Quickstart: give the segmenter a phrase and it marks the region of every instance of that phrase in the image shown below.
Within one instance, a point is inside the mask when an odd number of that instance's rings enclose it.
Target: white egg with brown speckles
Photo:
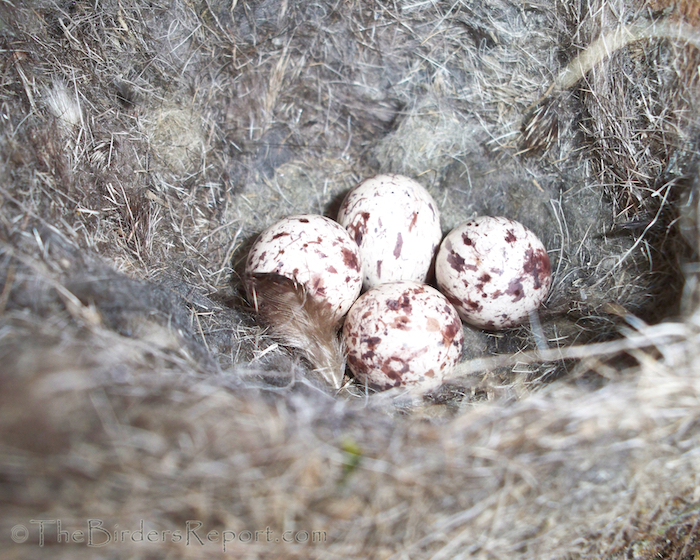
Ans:
[[[379,389],[387,389],[393,387],[412,387],[426,390],[436,387],[442,382],[444,374],[458,362],[462,349],[464,337],[462,324],[456,311],[444,295],[426,284],[405,281],[383,284],[369,290],[358,299],[348,313],[343,329],[343,336],[347,349],[347,362],[358,382]]]
[[[535,234],[519,222],[503,217],[482,216],[473,220],[462,223],[449,233],[443,241],[436,257],[436,279],[439,288],[453,304],[464,321],[477,327],[492,330],[514,327],[525,321],[544,301],[551,285],[551,270],[550,261],[545,247]]]
[[[359,295],[362,287],[362,265],[358,247],[343,227],[329,218],[319,215],[300,215],[286,218],[274,224],[261,233],[250,250],[246,264],[245,273],[248,278],[257,273],[274,273],[294,280],[304,285],[310,297],[326,303],[338,321],[345,315]]]
[[[364,288],[368,289],[383,283],[402,280],[427,281],[435,253],[442,237],[439,213],[435,201],[425,188],[414,180],[403,176],[385,174],[367,179],[350,191],[342,203],[338,216],[338,222],[346,228],[359,247],[364,265]]]

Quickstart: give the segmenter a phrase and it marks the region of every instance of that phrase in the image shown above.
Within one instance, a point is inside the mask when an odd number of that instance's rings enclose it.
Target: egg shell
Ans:
[[[402,280],[427,281],[435,253],[442,237],[439,213],[436,202],[425,188],[414,180],[403,176],[385,174],[366,179],[347,194],[339,210],[338,222],[345,227],[358,245],[364,265],[364,288],[368,289],[383,283]]]
[[[286,218],[274,224],[261,233],[250,250],[246,264],[245,272],[248,277],[255,273],[274,273],[293,279],[306,287],[308,295],[319,301],[325,301],[338,320],[345,315],[359,295],[362,287],[362,265],[358,247],[343,227],[329,218],[319,215],[300,215]]]
[[[347,350],[347,361],[350,369],[359,382],[380,389],[403,386],[430,389],[442,383],[443,373],[458,362],[462,349],[464,337],[462,324],[456,311],[443,294],[423,283],[404,281],[384,284],[368,290],[354,304],[347,315],[343,329],[343,335]]]
[[[473,220],[462,223],[449,233],[443,241],[436,257],[436,279],[439,288],[454,305],[464,321],[478,327],[491,330],[503,329],[519,325],[545,300],[551,285],[551,269],[549,257],[544,246],[534,233],[518,222],[504,217],[481,216]]]

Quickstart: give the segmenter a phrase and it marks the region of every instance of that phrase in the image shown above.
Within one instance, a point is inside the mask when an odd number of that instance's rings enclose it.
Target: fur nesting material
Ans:
[[[455,306],[463,320],[475,326],[492,330],[513,327],[523,322],[531,312],[537,309],[547,296],[551,283],[551,269],[548,255],[544,246],[534,233],[518,222],[507,218],[482,216],[462,224],[450,232],[441,245],[436,261],[437,282],[441,290]]]
[[[455,309],[440,292],[429,286],[415,282],[394,282],[377,286],[361,296],[349,312],[343,330],[343,335],[348,351],[347,361],[351,370],[359,381],[381,389],[400,387],[433,388],[441,383],[444,373],[456,364],[460,356],[464,339],[461,322]]]
[[[427,190],[415,180],[399,175],[379,175],[366,180],[348,193],[339,211],[338,222],[348,230],[359,246],[364,265],[364,288],[368,289],[383,283],[404,280],[423,282],[427,279],[434,256],[442,236],[438,206]]]

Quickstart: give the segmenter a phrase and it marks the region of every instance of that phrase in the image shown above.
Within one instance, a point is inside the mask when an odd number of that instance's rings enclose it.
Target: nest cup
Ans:
[[[698,352],[697,348],[698,12],[694,2],[623,0],[523,3],[515,0],[406,2],[143,1],[65,2],[0,2],[0,450],[0,544],[15,558],[50,548],[54,558],[77,558],[91,553],[81,538],[98,519],[111,539],[103,551],[113,558],[176,556],[275,558],[341,557],[482,558],[689,558],[698,552]],[[311,354],[277,336],[252,310],[234,267],[246,243],[286,215],[317,214],[335,218],[337,202],[363,179],[379,174],[403,174],[423,184],[438,206],[444,234],[474,216],[505,216],[523,224],[541,239],[552,263],[553,283],[545,303],[521,325],[498,333],[466,328],[461,360],[444,385],[428,395],[393,390],[376,393],[354,382],[325,343],[339,340],[331,328]]]

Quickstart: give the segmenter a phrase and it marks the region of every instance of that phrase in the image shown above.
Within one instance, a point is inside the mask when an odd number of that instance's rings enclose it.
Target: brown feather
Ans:
[[[248,293],[252,304],[262,321],[269,326],[275,335],[281,338],[286,345],[300,349],[322,379],[336,389],[340,388],[345,368],[345,352],[343,343],[338,334],[340,323],[328,305],[309,296],[304,285],[293,280],[275,273],[253,273],[247,279]]]

